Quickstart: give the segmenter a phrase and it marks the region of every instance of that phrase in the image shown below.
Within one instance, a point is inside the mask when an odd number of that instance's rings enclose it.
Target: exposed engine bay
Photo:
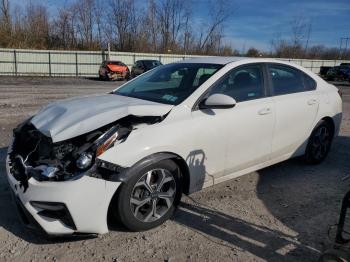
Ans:
[[[28,180],[32,177],[39,181],[64,181],[76,178],[84,174],[95,166],[95,161],[99,155],[103,154],[104,152],[117,143],[122,143],[137,126],[141,124],[152,124],[162,121],[163,117],[145,116],[139,117],[130,115],[91,132],[63,141],[53,143],[51,138],[44,135],[31,124],[30,119],[14,129],[14,141],[12,147],[12,151],[9,156],[11,164],[11,172],[16,180],[20,181],[20,186],[23,186],[24,192],[28,187]]]

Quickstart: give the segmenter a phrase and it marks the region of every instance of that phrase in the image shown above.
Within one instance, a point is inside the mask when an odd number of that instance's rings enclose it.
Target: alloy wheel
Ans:
[[[327,153],[328,152],[331,141],[331,136],[329,130],[326,126],[320,126],[317,130],[313,138],[312,145],[312,153],[315,159],[320,159],[324,158]]]
[[[130,207],[134,217],[140,221],[145,222],[153,222],[159,219],[166,214],[173,204],[176,194],[176,183],[173,174],[169,171],[165,169],[153,169],[144,174],[137,182],[134,186],[131,194],[130,201]]]

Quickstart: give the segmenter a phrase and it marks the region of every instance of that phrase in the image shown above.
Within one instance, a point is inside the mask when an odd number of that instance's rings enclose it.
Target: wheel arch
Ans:
[[[333,118],[329,116],[325,116],[320,119],[320,120],[316,122],[316,124],[312,130],[307,140],[305,141],[302,152],[303,152],[303,158],[306,163],[313,164],[318,164],[323,161],[323,160],[327,155],[330,148],[330,146],[328,149],[326,153],[325,157],[322,158],[322,160],[313,160],[309,151],[310,144],[310,140],[314,132],[322,125],[327,124],[330,128],[330,134],[331,132],[330,139],[330,143],[332,143],[332,141],[336,133],[336,127],[335,122]]]
[[[189,191],[190,179],[190,175],[188,166],[185,160],[179,155],[175,153],[171,152],[157,152],[159,153],[154,153],[143,158],[130,167],[125,169],[125,171],[121,172],[118,176],[118,181],[125,183],[131,178],[133,173],[135,173],[139,170],[151,164],[164,160],[170,160],[174,161],[179,168],[181,173],[182,182],[183,186],[182,191],[187,194]]]
[[[336,128],[334,119],[332,117],[328,116],[323,116],[325,117],[320,118],[316,123],[311,130],[307,139],[306,141],[307,143],[311,135],[316,128],[323,122],[325,122],[329,124],[331,128],[332,136],[332,140],[334,137]],[[304,151],[305,150],[306,150],[306,142],[305,147]]]
[[[158,152],[160,153],[155,153],[143,158],[137,162],[131,167],[126,169],[124,173],[123,171],[119,177],[118,176],[118,181],[122,182],[121,186],[118,187],[110,201],[108,206],[107,217],[107,225],[113,225],[113,221],[110,220],[113,203],[115,203],[121,188],[124,184],[128,182],[132,175],[132,173],[136,173],[140,169],[144,168],[144,167],[157,162],[164,160],[172,160],[179,167],[181,175],[182,185],[182,192],[189,195],[190,189],[190,174],[188,166],[185,160],[179,155],[175,153],[169,152]]]
[[[324,121],[330,125],[332,134],[332,138],[334,137],[335,131],[335,123],[332,117],[326,116],[324,117],[319,121],[315,127],[316,128],[322,120],[323,121]]]

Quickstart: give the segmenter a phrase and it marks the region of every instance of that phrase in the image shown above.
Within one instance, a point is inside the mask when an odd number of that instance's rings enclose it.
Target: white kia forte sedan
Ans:
[[[25,221],[35,224],[49,234],[107,233],[109,219],[114,219],[133,231],[146,230],[157,226],[171,217],[183,193],[188,194],[293,157],[302,156],[306,162],[313,164],[321,163],[329,152],[333,138],[338,134],[342,111],[342,102],[337,88],[329,84],[313,73],[299,66],[271,59],[253,59],[226,57],[212,57],[187,60],[158,67],[126,83],[110,93],[64,100],[50,104],[15,129],[7,158],[7,177],[21,215]]]

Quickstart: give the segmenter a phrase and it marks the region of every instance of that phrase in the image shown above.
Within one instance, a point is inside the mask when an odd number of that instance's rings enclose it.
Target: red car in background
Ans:
[[[99,78],[102,80],[129,80],[130,76],[130,72],[128,66],[123,63],[120,61],[113,61],[109,60],[107,61],[103,61],[99,69]]]

